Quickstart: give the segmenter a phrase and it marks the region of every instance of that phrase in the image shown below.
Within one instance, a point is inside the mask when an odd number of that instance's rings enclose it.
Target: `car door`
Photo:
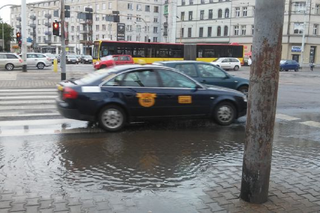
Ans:
[[[157,69],[161,79],[162,89],[163,90],[159,92],[159,96],[163,96],[163,99],[166,99],[166,115],[173,117],[178,116],[187,116],[198,117],[203,116],[208,114],[210,109],[210,104],[212,100],[209,95],[205,92],[204,88],[191,79],[180,73],[168,70]]]
[[[36,54],[27,54],[27,66],[33,67],[36,66],[37,58],[36,59]]]
[[[228,59],[223,59],[221,62],[220,67],[222,67],[224,69],[231,69],[230,60]]]
[[[214,65],[203,63],[197,63],[196,65],[199,77],[198,80],[201,83],[206,84],[220,86],[235,89],[238,82],[234,81],[227,73],[219,68],[214,66]]]
[[[4,68],[7,60],[6,54],[0,54],[0,68]]]
[[[102,90],[107,91],[110,89],[115,92],[116,96],[121,97],[121,98],[128,109],[130,116],[133,116],[137,118],[142,117],[164,117],[167,113],[167,97],[162,96],[162,90],[160,86],[159,79],[156,73],[153,69],[144,69],[124,73],[115,77],[109,81],[103,84]]]

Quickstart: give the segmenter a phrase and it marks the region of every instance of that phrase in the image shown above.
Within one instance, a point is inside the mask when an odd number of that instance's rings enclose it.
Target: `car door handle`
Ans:
[[[175,96],[173,95],[166,95],[167,98],[173,98]]]

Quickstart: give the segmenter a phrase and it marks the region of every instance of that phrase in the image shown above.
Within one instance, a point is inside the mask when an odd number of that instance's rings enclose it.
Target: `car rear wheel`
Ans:
[[[248,95],[248,86],[244,85],[245,86],[240,86],[237,90],[245,94],[246,95]]]
[[[5,67],[6,70],[10,71],[14,69],[14,65],[10,63],[8,64],[6,64]]]
[[[102,128],[107,131],[112,132],[118,131],[123,128],[126,122],[126,115],[123,109],[122,108],[115,105],[108,105],[102,109],[99,115],[99,124],[101,127]]]
[[[234,68],[234,71],[238,71],[239,70],[239,66],[237,64]]]
[[[294,71],[297,72],[300,70],[297,68],[295,68]]]
[[[38,69],[44,69],[45,65],[44,63],[38,63],[37,66]]]
[[[234,122],[234,121],[236,117],[236,110],[233,104],[228,102],[221,102],[215,107],[213,117],[216,123],[217,123],[224,126],[229,125]]]

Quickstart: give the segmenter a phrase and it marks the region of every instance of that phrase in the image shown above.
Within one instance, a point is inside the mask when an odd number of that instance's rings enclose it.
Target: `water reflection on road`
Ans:
[[[4,189],[21,189],[47,193],[70,194],[80,194],[84,192],[97,193],[104,191],[138,192],[144,189],[156,189],[187,188],[196,184],[197,179],[208,169],[214,169],[213,165],[237,164],[241,166],[245,136],[245,124],[241,122],[228,127],[220,127],[209,122],[195,121],[179,122],[135,125],[120,133],[66,134],[19,137],[0,137],[0,165],[1,169],[0,180]],[[281,122],[276,125],[273,158],[273,166],[296,166],[297,159],[302,161],[299,166],[319,166],[320,158],[317,154],[320,144],[316,141],[318,134],[313,138],[301,138],[300,135],[310,135],[313,130],[309,127],[303,127]],[[297,134],[292,134],[293,129]]]

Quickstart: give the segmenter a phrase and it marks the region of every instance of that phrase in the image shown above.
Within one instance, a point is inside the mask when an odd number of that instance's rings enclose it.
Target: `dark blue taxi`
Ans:
[[[118,131],[131,122],[151,119],[194,118],[203,118],[212,119],[217,123],[221,125],[228,125],[234,122],[234,120],[246,114],[247,104],[247,100],[245,95],[237,91],[225,88],[203,85],[186,75],[174,69],[168,67],[152,65],[122,65],[100,70],[90,74],[80,79],[72,79],[64,81],[58,84],[59,97],[55,101],[60,114],[67,118],[89,121],[98,122],[101,128],[107,131]]]

